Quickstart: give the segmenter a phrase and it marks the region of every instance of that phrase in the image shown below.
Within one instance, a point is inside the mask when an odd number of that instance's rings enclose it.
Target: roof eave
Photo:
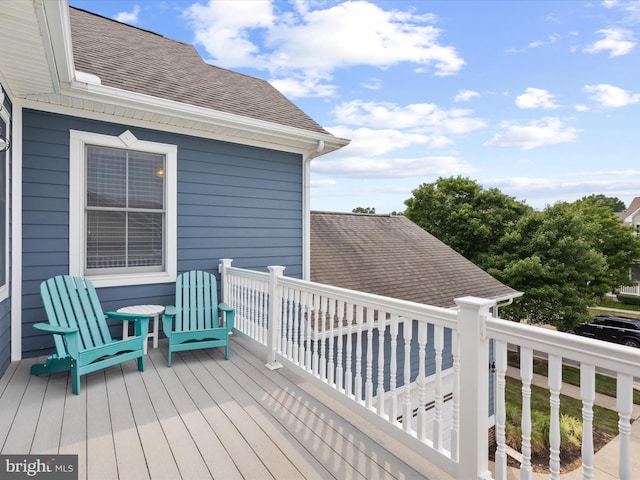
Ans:
[[[45,104],[60,105],[97,113],[106,113],[120,117],[124,121],[128,121],[144,119],[147,124],[155,123],[157,128],[181,127],[188,129],[190,135],[208,138],[217,138],[238,143],[253,145],[301,154],[308,158],[324,155],[348,145],[350,140],[336,137],[328,133],[317,132],[210,109],[102,85],[74,80],[68,84],[62,85],[60,94],[31,95],[24,99],[28,105],[41,107]],[[75,78],[86,78],[86,74],[74,72]]]

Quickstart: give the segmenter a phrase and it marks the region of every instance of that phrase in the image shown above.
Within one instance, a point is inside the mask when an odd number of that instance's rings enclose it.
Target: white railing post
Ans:
[[[268,309],[267,353],[268,356],[266,366],[272,370],[282,368],[282,365],[276,360],[277,350],[277,339],[281,325],[282,315],[281,289],[278,284],[278,277],[282,277],[285,267],[281,266],[268,266],[269,274],[268,301],[269,311]]]
[[[218,269],[221,279],[221,302],[229,304],[230,300],[229,295],[228,279],[226,270],[231,266],[233,259],[220,259]]]
[[[459,432],[459,454],[458,469],[456,478],[485,480],[492,478],[488,467],[488,442],[489,390],[488,386],[489,364],[489,350],[485,327],[485,319],[494,301],[472,297],[454,299],[460,310],[458,314],[459,368]]]

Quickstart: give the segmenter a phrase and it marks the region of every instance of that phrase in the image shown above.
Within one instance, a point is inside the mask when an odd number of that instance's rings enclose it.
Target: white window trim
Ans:
[[[10,185],[9,181],[10,150],[5,151],[5,169],[4,173],[5,177],[5,213],[5,251],[0,253],[5,258],[5,283],[0,286],[0,302],[8,298],[9,294],[9,269],[10,259],[9,255],[10,229],[9,217],[10,213],[9,204],[10,206]],[[0,109],[0,115],[4,121],[7,129],[2,133],[11,141],[11,124],[9,115],[5,108]]]
[[[96,287],[137,285],[175,282],[177,269],[177,145],[172,145],[138,140],[128,129],[119,136],[111,136],[82,131],[70,130],[70,159],[69,232],[69,271],[72,276],[83,276],[91,280]],[[86,163],[84,158],[86,145],[120,148],[165,155],[166,163],[166,271],[158,272],[105,275],[85,275],[83,269],[86,248],[85,235],[85,178]]]

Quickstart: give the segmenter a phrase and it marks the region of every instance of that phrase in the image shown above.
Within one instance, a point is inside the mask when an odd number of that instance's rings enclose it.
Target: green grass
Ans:
[[[611,308],[628,311],[629,313],[624,315],[635,317],[640,317],[640,305],[635,305],[627,304],[616,301],[609,299],[602,299],[597,307],[590,308],[589,310],[593,315],[606,314],[611,314],[611,312],[604,309]],[[598,307],[603,307],[602,309]]]
[[[607,375],[596,373],[596,392],[616,398],[617,379]],[[576,386],[580,386],[580,370],[576,367],[568,365],[562,365],[562,376],[563,382]],[[533,369],[535,373],[543,376],[548,376],[548,363],[546,359],[535,357]],[[509,365],[519,368],[519,364],[516,352],[510,352],[508,361]],[[633,403],[640,405],[640,391],[634,388],[633,393]]]
[[[614,411],[595,405],[593,408],[594,414],[593,424],[594,428],[612,434],[617,435],[618,431],[618,413]],[[538,412],[542,415],[548,416],[550,412],[549,390],[533,385],[531,387],[531,412]],[[506,377],[506,408],[515,408],[521,411],[522,406],[521,383],[517,378]],[[582,419],[582,401],[564,395],[560,395],[560,413],[565,414],[578,419]]]

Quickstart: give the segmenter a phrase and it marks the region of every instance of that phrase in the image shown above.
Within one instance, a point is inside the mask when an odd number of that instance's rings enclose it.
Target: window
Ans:
[[[177,146],[140,141],[129,130],[116,137],[71,130],[70,156],[71,175],[70,182],[70,274],[91,278],[97,286],[126,285],[175,281],[176,261],[176,177]]]

